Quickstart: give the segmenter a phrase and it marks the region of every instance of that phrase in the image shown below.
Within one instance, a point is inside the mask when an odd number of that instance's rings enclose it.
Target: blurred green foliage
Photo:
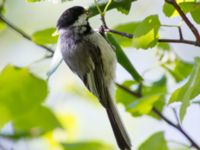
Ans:
[[[146,86],[144,83],[142,90],[143,95],[142,96],[141,98],[135,97],[130,93],[128,93],[119,87],[117,88],[116,93],[116,101],[123,104],[126,108],[128,112],[132,114],[133,116],[138,117],[142,115],[149,115],[158,119],[160,119],[158,117],[151,112],[152,108],[155,107],[162,112],[163,106],[164,106],[165,96],[167,91],[166,78],[164,75],[160,80],[152,83],[148,83]],[[122,85],[131,90],[133,90],[137,91],[139,87],[138,83],[132,80],[126,80]]]
[[[56,31],[56,29],[52,27],[53,28],[50,28],[38,31],[34,33],[33,33],[32,37],[32,41],[33,41],[38,44],[41,45],[55,44],[57,43],[58,35],[53,35]]]
[[[71,143],[67,143],[63,144],[63,145],[65,149],[66,150],[115,150],[111,147],[113,146],[108,145],[95,141],[91,141],[89,142],[83,142]]]
[[[181,121],[183,121],[186,111],[193,99],[200,95],[200,59],[199,57],[195,59],[195,63],[190,63],[180,59],[172,49],[169,43],[159,43],[159,37],[160,29],[162,25],[158,15],[150,15],[143,19],[136,21],[132,19],[126,23],[121,24],[121,22],[113,28],[115,30],[132,34],[135,38],[131,39],[123,36],[110,33],[106,35],[107,39],[116,51],[118,61],[125,70],[131,75],[132,79],[123,82],[122,86],[136,93],[141,92],[139,96],[137,96],[126,91],[119,87],[117,87],[115,97],[117,102],[123,104],[127,112],[131,114],[134,117],[139,117],[146,115],[154,118],[155,119],[162,119],[153,113],[153,108],[155,108],[162,114],[164,107],[168,107],[167,102],[172,103],[181,102],[179,117]],[[43,105],[48,95],[48,86],[46,81],[32,74],[28,68],[20,68],[12,65],[8,65],[0,72],[0,115],[0,126],[1,130],[8,122],[12,122],[14,133],[10,137],[18,139],[33,135],[39,136],[44,135],[57,129],[62,127],[63,124],[58,120],[56,115],[51,109]],[[157,54],[159,67],[165,70],[162,77],[156,81],[150,82],[145,79],[135,68],[130,59],[122,48],[131,48],[147,50],[153,48],[157,48]],[[67,141],[63,143],[58,143],[63,149],[70,150],[109,150],[114,149],[113,147],[104,143],[95,141],[79,142],[69,142]],[[164,136],[164,132],[157,132],[151,136],[139,146],[138,150],[168,150],[167,141]],[[58,36],[52,36],[56,29],[55,27],[48,27],[48,28],[34,32],[31,37],[32,41],[40,45],[55,45],[57,41]],[[195,24],[200,24],[200,2],[195,0],[177,0],[178,4],[185,14],[190,14]],[[128,15],[132,5],[137,0],[113,0],[107,11],[114,9],[116,9],[123,14]],[[171,4],[165,2],[163,6],[163,12],[166,17],[180,17],[179,14]],[[186,82],[171,94],[169,101],[166,97],[168,96],[168,81],[172,78],[177,82]],[[93,17],[100,14],[93,0],[91,0],[91,4],[88,9],[92,18]],[[80,96],[91,98],[91,95],[87,94],[81,88],[77,89],[72,87],[71,91]],[[97,1],[100,8],[103,11],[108,1],[104,0]],[[0,31],[4,30],[6,26],[5,22],[0,18]],[[4,15],[3,10],[5,6],[5,1],[3,0],[0,6],[0,15]],[[38,4],[44,0],[25,0],[28,2],[38,2]],[[171,54],[175,56],[174,60],[170,57]],[[199,105],[199,102],[192,102],[194,103]],[[67,0],[61,0],[63,1],[70,2]],[[167,57],[164,62],[162,60]],[[167,76],[169,72],[171,76]]]
[[[3,115],[0,124],[1,127],[10,121],[12,121],[13,125],[17,132],[28,132],[34,128],[38,130],[42,133],[42,132],[46,132],[60,126],[59,122],[51,111],[47,107],[41,106],[47,96],[48,92],[47,82],[38,78],[30,73],[27,68],[18,68],[11,65],[6,66],[0,75],[0,111]],[[47,122],[50,121],[51,123]]]
[[[181,121],[182,121],[185,115],[187,108],[190,104],[190,100],[194,99],[195,97],[199,95],[200,91],[200,59],[198,56],[195,60],[195,64],[193,68],[192,72],[188,80],[183,86],[179,88],[175,91],[173,92],[169,102],[171,103],[177,101],[182,101],[182,104],[180,110],[180,117]]]

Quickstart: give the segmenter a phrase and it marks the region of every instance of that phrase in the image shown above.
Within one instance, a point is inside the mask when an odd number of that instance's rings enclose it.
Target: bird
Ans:
[[[88,20],[89,16],[88,10],[81,6],[73,6],[64,11],[59,18],[56,25],[59,36],[56,50],[53,58],[53,62],[56,68],[63,60],[71,70],[74,73],[80,78],[86,87],[91,93],[97,97],[99,101],[105,109],[107,113],[118,147],[122,150],[131,150],[131,141],[123,123],[118,112],[116,105],[114,101],[114,84],[116,68],[117,61],[115,51],[106,39],[98,32],[93,30]]]

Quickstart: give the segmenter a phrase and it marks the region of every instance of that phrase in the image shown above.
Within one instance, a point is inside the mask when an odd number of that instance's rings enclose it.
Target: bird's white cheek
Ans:
[[[87,25],[87,16],[88,15],[84,14],[82,15],[78,18],[78,20],[72,25],[74,26],[78,26]]]
[[[82,34],[88,29],[86,27],[82,26],[80,30],[80,33]]]

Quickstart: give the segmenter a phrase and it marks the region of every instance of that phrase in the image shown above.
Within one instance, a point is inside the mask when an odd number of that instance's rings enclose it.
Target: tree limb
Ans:
[[[173,5],[173,6],[177,11],[180,15],[184,21],[190,29],[196,38],[197,43],[200,44],[200,35],[197,29],[188,18],[183,11],[176,1],[177,0],[166,0],[164,1],[172,5]]]
[[[200,150],[200,147],[198,145],[187,133],[179,124],[176,124],[174,123],[163,114],[157,109],[158,108],[153,107],[152,111],[164,121],[169,125],[173,127],[179,131],[179,132],[183,134],[186,139],[188,139],[188,141],[192,144],[190,145],[194,147],[198,150]],[[142,97],[142,93],[138,93],[133,91],[126,87],[122,85],[117,84],[117,86],[126,92],[136,97],[140,98]],[[141,89],[138,91],[142,91]]]
[[[178,44],[179,43],[191,45],[200,47],[200,43],[199,43],[195,41],[187,40],[181,39],[183,40],[179,39],[158,39],[158,42],[162,43],[166,42],[167,43],[177,43]]]
[[[18,33],[23,37],[28,40],[34,43],[40,47],[41,47],[47,51],[51,53],[52,56],[54,52],[54,50],[46,46],[37,44],[38,43],[33,42],[31,37],[26,33],[24,31],[17,27],[6,19],[4,16],[3,17],[1,13],[0,15],[0,20],[4,22],[5,24]]]

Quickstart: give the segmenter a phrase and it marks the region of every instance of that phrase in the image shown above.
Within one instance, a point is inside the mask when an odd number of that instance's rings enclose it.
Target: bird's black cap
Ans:
[[[78,17],[86,12],[86,10],[81,6],[75,6],[73,7],[72,7],[63,12],[63,13],[60,17],[57,22],[57,28],[59,29],[68,27],[74,23],[78,18]]]

